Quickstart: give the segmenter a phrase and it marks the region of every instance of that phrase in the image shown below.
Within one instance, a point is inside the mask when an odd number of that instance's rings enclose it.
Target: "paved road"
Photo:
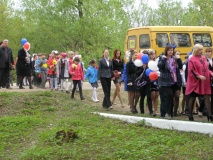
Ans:
[[[19,89],[18,85],[17,87],[15,82],[12,87],[11,85],[11,89],[2,88],[1,87],[0,92],[29,92],[42,91],[46,91],[50,90],[49,86],[50,85],[46,84],[46,89],[44,89],[33,86],[34,87],[33,89],[29,89],[29,86],[24,86],[25,89]],[[90,84],[91,83],[85,82],[83,82],[83,90],[92,90],[92,88]],[[113,88],[115,87],[113,81],[112,84],[112,88]],[[99,89],[102,89],[101,84],[99,84]],[[70,86],[70,81],[69,84]]]

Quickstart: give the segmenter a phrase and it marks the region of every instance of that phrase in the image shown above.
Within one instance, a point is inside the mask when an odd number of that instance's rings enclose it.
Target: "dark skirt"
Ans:
[[[129,85],[127,83],[127,91],[130,92],[139,92],[139,90],[135,84]]]
[[[117,78],[116,77],[114,81],[113,79],[114,84],[121,83],[122,81],[121,77]]]
[[[31,76],[31,66],[28,64],[27,64],[23,67],[18,67],[17,70],[17,75],[19,76],[23,76],[26,77],[24,76],[29,77]]]
[[[159,87],[157,85],[156,81],[154,82],[150,82],[151,84],[151,89],[150,87],[151,91],[159,91]]]

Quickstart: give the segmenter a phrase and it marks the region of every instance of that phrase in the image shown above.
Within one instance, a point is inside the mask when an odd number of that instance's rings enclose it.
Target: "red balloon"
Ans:
[[[141,60],[141,58],[143,55],[143,53],[138,53],[137,55],[137,59]]]
[[[27,41],[23,46],[23,47],[27,52],[30,48],[30,45]]]
[[[149,75],[150,80],[154,80],[153,81],[157,79],[158,79],[158,74],[155,72],[151,72]]]

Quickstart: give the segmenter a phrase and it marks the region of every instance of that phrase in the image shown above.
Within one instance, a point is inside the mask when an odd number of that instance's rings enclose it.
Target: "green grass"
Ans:
[[[76,101],[71,100],[67,94],[59,92],[48,92],[18,93],[0,93],[0,159],[26,160],[55,159],[53,160],[76,159],[82,159],[86,160],[95,159],[128,159],[132,160],[141,159],[158,159],[162,160],[169,159],[199,159],[212,159],[213,151],[213,139],[207,135],[196,133],[187,133],[176,131],[158,129],[144,126],[143,122],[136,124],[130,124],[117,120],[106,118],[90,113],[96,111],[106,111],[101,108],[101,103],[97,104],[87,101],[78,101],[79,97],[76,95]],[[78,134],[79,138],[72,141],[62,141],[55,138],[57,132],[61,130],[67,130],[72,129]],[[89,99],[90,91],[85,91],[86,98]]]

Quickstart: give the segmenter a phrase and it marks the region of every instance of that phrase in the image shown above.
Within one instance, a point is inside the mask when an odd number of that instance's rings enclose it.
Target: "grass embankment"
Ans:
[[[71,100],[67,94],[59,92],[48,92],[8,93],[0,93],[0,159],[22,159],[26,160],[39,159],[111,159],[133,159],[131,160],[141,159],[212,159],[213,151],[213,138],[206,135],[195,133],[185,133],[177,131],[154,129],[138,124],[130,124],[117,120],[106,118],[90,113],[94,111],[104,111],[101,107],[101,103],[95,104],[89,100],[81,102],[77,100],[75,101]],[[61,130],[67,131],[71,129],[78,133],[78,139],[64,141],[55,138],[57,132]],[[86,98],[89,99],[90,91],[85,91]]]

